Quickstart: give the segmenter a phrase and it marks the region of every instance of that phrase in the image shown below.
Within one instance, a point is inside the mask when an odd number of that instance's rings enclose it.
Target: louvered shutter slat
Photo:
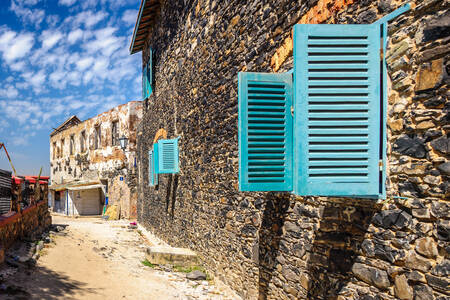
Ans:
[[[178,154],[179,156],[178,145],[178,139],[172,139],[168,140],[158,140],[158,173],[179,173],[179,159]]]
[[[358,55],[352,54],[354,55],[342,56],[332,55],[322,56],[318,56],[320,55],[308,57],[309,62],[312,64],[312,68],[311,68],[310,72],[314,73],[319,68],[315,65],[317,64],[326,62],[333,64],[332,67],[334,68],[338,67],[334,64],[338,63],[341,64],[345,64],[346,62],[351,61],[355,63],[364,63],[367,59],[368,57],[364,55]]]
[[[290,111],[292,103],[292,74],[239,73],[238,79],[239,101],[239,186],[241,191],[292,191],[293,182],[292,167],[292,137],[293,123]]]
[[[378,26],[368,25],[320,25],[296,25],[294,36],[294,68],[296,101],[295,106],[296,118],[294,144],[296,148],[296,177],[294,189],[298,195],[333,196],[374,196],[379,194],[379,181],[380,175],[378,165],[380,153],[380,31]]]

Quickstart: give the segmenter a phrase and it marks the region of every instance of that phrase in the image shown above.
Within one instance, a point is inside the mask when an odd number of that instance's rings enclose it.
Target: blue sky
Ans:
[[[122,103],[134,100],[140,100],[141,90],[141,58],[139,54],[129,55],[129,45],[141,0],[0,0],[0,141],[6,144],[18,174],[37,174],[42,165],[44,169],[44,174],[49,175],[49,133],[71,115],[76,115],[83,121]],[[11,169],[3,149],[0,153],[0,169]]]

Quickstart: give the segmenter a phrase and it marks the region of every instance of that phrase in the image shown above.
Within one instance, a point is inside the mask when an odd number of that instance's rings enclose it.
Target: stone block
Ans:
[[[450,153],[450,138],[442,137],[439,138],[434,140],[430,143],[430,144],[433,149],[442,153],[446,154]]]
[[[447,163],[443,163],[438,166],[438,170],[442,173],[446,175],[450,175],[450,162],[445,162]]]
[[[437,58],[450,52],[450,47],[447,46],[449,45],[441,45],[436,47],[423,51],[420,57],[420,60],[423,62],[431,60]]]
[[[394,132],[398,132],[402,130],[403,128],[403,120],[401,119],[398,119],[394,120],[390,120],[389,122],[389,126]]]
[[[430,214],[429,209],[425,208],[413,208],[412,210],[412,214],[415,218],[422,219],[428,219],[430,218]]]
[[[438,254],[437,244],[434,240],[434,239],[429,237],[425,237],[417,240],[415,250],[419,253],[427,257],[432,258],[436,257]]]
[[[395,294],[399,299],[406,300],[412,300],[413,298],[413,289],[409,286],[405,275],[400,275],[395,277],[394,284],[395,284],[394,288]]]
[[[444,66],[443,62],[444,62],[443,58],[434,60],[429,63],[425,63],[421,65],[416,76],[416,83],[415,90],[416,92],[431,89],[437,87],[442,81],[444,77]]]
[[[450,279],[447,277],[439,277],[427,274],[426,273],[426,277],[429,287],[430,285],[433,289],[443,293],[450,294]]]
[[[386,271],[382,270],[359,263],[355,263],[352,268],[352,271],[355,276],[361,280],[369,284],[372,284],[381,289],[387,289],[390,285],[388,275]]]
[[[410,251],[406,259],[405,264],[406,267],[412,269],[418,270],[424,272],[428,272],[431,268],[432,266],[431,262],[427,259],[419,255],[412,250],[413,251]]]
[[[421,23],[416,33],[415,37],[417,44],[433,41],[448,36],[450,33],[450,11],[446,10],[448,11],[441,15],[434,15],[427,19],[422,22]]]
[[[446,277],[450,276],[450,260],[446,259],[445,260],[435,266],[431,271],[432,274],[438,276]]]
[[[450,220],[438,220],[436,223],[436,229],[434,233],[435,236],[440,240],[444,241],[448,241],[450,238]]]
[[[198,264],[199,261],[196,253],[190,249],[182,248],[176,248],[165,246],[155,246],[151,247],[148,247],[146,251],[146,257],[149,262],[153,264],[166,264],[184,266],[190,266]]]
[[[412,138],[406,135],[401,135],[395,142],[393,148],[393,150],[399,153],[413,157],[418,158],[424,158],[426,155],[426,149],[424,144],[422,140],[417,138]]]
[[[414,286],[414,300],[433,300],[436,298],[434,298],[432,289],[428,286],[423,284],[418,285]]]
[[[413,271],[412,271],[407,274],[407,278],[409,281],[416,282],[426,283],[426,279],[423,273],[419,272],[415,270]]]
[[[424,121],[417,124],[416,128],[422,130],[433,128],[435,127],[435,124],[431,121]]]
[[[404,55],[410,47],[409,44],[409,39],[407,40],[405,40],[399,43],[394,45],[391,49],[389,49],[386,56],[387,57],[387,61],[390,65],[391,64],[398,58]]]

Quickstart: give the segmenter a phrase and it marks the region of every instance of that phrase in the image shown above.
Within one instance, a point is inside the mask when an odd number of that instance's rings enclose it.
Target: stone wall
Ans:
[[[382,202],[361,199],[316,197],[297,197],[281,193],[242,193],[238,191],[237,76],[238,71],[283,72],[292,68],[292,28],[295,23],[370,23],[400,6],[403,1],[334,1],[324,0],[302,1],[243,1],[182,0],[162,2],[160,16],[147,39],[154,52],[154,88],[138,132],[139,195],[138,204],[138,221],[174,246],[189,247],[199,253],[209,271],[227,283],[246,299],[443,299],[449,296],[449,241],[450,221],[449,102],[448,81],[450,48],[448,44],[450,0],[411,1],[413,10],[395,20],[389,27],[389,41],[387,57],[389,74],[387,200]],[[167,129],[169,138],[179,136],[181,172],[177,175],[161,175],[156,189],[148,185],[148,152],[156,132],[160,128]],[[148,60],[148,51],[143,51],[143,64]]]
[[[52,185],[77,181],[90,182],[96,182],[103,181],[108,183],[109,205],[121,205],[121,217],[128,218],[136,218],[136,201],[137,195],[135,191],[136,186],[134,165],[136,146],[136,131],[143,114],[143,103],[139,101],[131,101],[68,128],[51,136],[50,141],[50,160]],[[112,145],[112,123],[118,121],[118,133],[120,137],[125,136],[129,139],[126,151],[122,150],[119,144]],[[95,126],[101,126],[101,145],[95,150]],[[81,134],[84,130],[86,137],[83,152],[81,146]],[[74,148],[71,155],[70,151],[70,136],[74,137]],[[60,141],[64,140],[64,144]]]
[[[34,234],[40,234],[51,225],[52,220],[48,208],[47,201],[42,201],[32,206],[28,207],[19,213],[13,212],[0,216],[0,252],[4,252],[2,250],[9,248],[16,241],[25,237],[30,237]],[[0,263],[2,254],[0,253]]]

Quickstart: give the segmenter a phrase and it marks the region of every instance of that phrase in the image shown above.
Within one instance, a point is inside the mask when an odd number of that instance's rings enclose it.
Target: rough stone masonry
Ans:
[[[317,197],[297,197],[281,193],[243,193],[238,191],[237,72],[242,71],[283,72],[292,68],[292,28],[295,23],[371,23],[400,6],[405,1],[329,0],[287,1],[283,0],[263,1],[176,0],[160,2],[159,15],[147,38],[146,48],[143,52],[143,65],[148,61],[148,46],[153,48],[154,88],[138,131],[139,194],[138,203],[138,221],[174,246],[187,247],[197,251],[211,273],[225,281],[246,299],[447,299],[450,295],[449,281],[450,265],[450,201],[449,76],[450,70],[450,0],[411,1],[413,9],[390,24],[387,59],[389,76],[388,134],[387,199],[384,203],[361,199]],[[169,138],[179,136],[181,172],[177,175],[160,175],[158,188],[148,186],[148,151],[159,128],[167,129]]]

